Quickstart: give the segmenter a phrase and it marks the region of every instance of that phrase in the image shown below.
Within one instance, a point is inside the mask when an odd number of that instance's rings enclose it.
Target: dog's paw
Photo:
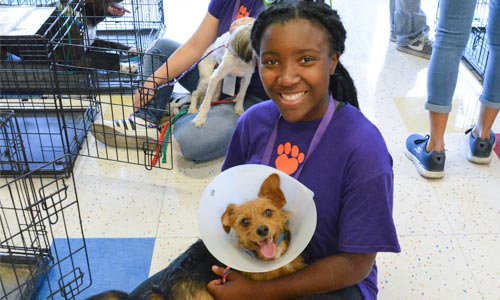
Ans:
[[[138,71],[138,66],[136,64],[128,63],[121,63],[120,66],[120,72],[125,73],[137,73]]]
[[[190,105],[188,111],[189,114],[194,114],[198,112],[198,110],[196,106],[197,105]]]
[[[203,127],[206,121],[206,116],[203,116],[199,114],[191,121],[193,122],[195,127],[199,128]]]
[[[242,105],[241,106],[237,105],[235,105],[235,113],[238,115],[242,115],[244,111],[244,109]]]

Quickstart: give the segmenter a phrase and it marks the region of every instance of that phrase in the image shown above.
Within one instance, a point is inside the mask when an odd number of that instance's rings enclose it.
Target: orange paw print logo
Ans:
[[[236,18],[236,19],[245,18],[243,17],[248,17],[249,15],[249,13],[246,7],[242,5],[241,5],[239,9],[238,14]]]
[[[287,143],[279,145],[277,150],[278,156],[275,161],[276,167],[279,170],[284,172],[289,175],[293,174],[298,168],[299,164],[303,162],[305,158],[305,154],[300,151],[297,145],[292,146],[288,141]]]

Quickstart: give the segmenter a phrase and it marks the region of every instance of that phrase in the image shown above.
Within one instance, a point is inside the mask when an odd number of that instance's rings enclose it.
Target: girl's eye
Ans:
[[[271,209],[266,209],[264,212],[264,216],[266,217],[270,217],[274,214],[273,213]]]
[[[268,65],[273,66],[278,64],[279,63],[275,60],[270,59],[263,61],[264,66],[265,65]]]
[[[242,226],[246,228],[247,227],[250,225],[250,221],[247,219],[242,219],[240,223]]]
[[[313,61],[313,58],[311,57],[303,57],[302,60],[303,63],[309,63]]]

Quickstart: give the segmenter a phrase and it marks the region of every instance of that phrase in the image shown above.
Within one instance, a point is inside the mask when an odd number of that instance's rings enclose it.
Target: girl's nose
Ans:
[[[286,86],[290,86],[296,84],[300,79],[299,75],[296,70],[295,67],[291,64],[285,64],[282,68],[277,80],[279,85]]]

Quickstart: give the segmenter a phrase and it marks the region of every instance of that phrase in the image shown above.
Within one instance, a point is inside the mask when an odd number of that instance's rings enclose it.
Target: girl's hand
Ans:
[[[249,300],[262,299],[264,298],[253,293],[256,291],[255,282],[248,279],[242,276],[238,271],[232,270],[228,272],[226,277],[226,281],[227,282],[223,283],[222,277],[224,273],[225,269],[221,267],[217,266],[212,266],[212,271],[221,277],[221,279],[217,279],[212,281],[208,283],[207,288],[208,292],[213,296],[215,300],[232,300],[236,299],[241,300]]]
[[[230,30],[231,34],[235,29],[241,26],[251,23],[255,21],[255,18],[248,17],[244,17],[239,19],[238,19],[233,22],[230,26],[229,32]]]
[[[135,94],[134,93],[133,106],[134,112],[138,112],[139,108],[144,106],[148,104],[152,99],[155,94],[156,88],[157,88],[157,84],[153,81],[152,80],[148,80],[142,85],[144,86],[139,87]]]

